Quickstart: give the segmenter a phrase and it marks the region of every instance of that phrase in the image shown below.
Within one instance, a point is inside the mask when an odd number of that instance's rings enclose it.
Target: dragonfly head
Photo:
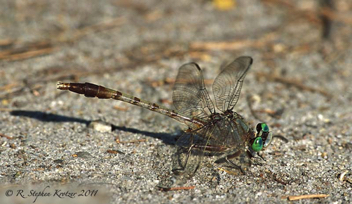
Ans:
[[[272,140],[272,134],[269,130],[269,126],[265,123],[258,123],[256,127],[256,131],[257,131],[256,137],[252,140],[252,142],[251,146],[254,151],[257,152],[261,151],[264,148],[268,147],[270,144]]]

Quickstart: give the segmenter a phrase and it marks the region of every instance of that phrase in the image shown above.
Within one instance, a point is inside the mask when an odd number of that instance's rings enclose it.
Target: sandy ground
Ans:
[[[352,3],[347,0],[336,0],[333,11],[319,6],[318,1],[253,0],[222,1],[199,0],[195,1],[129,1],[125,0],[81,1],[49,1],[45,0],[27,1],[11,1],[1,0],[0,13],[0,203],[167,203],[171,202],[196,203],[289,203],[290,196],[313,195],[301,198],[299,202],[350,203],[352,199],[352,105],[352,46],[351,30]],[[162,191],[158,186],[163,179],[171,174],[172,158],[177,137],[185,126],[164,116],[119,101],[94,99],[56,89],[56,81],[75,82],[91,82],[122,91],[167,107],[172,108],[172,86],[179,67],[184,63],[195,61],[202,67],[207,86],[211,89],[211,84],[223,64],[243,55],[253,56],[254,62],[244,82],[240,99],[235,109],[252,124],[262,121],[267,122],[274,134],[284,136],[288,141],[275,138],[270,147],[261,153],[265,161],[251,166],[244,175],[236,170],[213,164],[204,157],[202,167],[183,185]],[[110,129],[103,131],[88,124],[95,120],[105,121]]]

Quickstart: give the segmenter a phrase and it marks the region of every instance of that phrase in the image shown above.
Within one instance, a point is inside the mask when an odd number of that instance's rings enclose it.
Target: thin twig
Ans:
[[[241,40],[226,42],[195,42],[190,45],[191,49],[198,50],[237,50],[251,47],[258,48],[262,47],[268,43],[276,38],[276,34],[273,32],[268,34],[261,38],[253,40]]]
[[[117,150],[107,150],[106,152],[110,154],[119,154],[117,153],[122,154],[126,154],[124,152]]]
[[[3,86],[0,86],[0,91],[11,89],[20,85],[17,83],[9,83],[11,84],[7,84]]]
[[[0,137],[4,137],[10,140],[14,139],[14,138],[4,134],[0,133]]]
[[[0,60],[10,61],[21,60],[42,55],[49,54],[55,50],[55,48],[53,47],[47,47],[49,48],[34,49],[30,49],[23,52],[21,52],[13,51],[16,53],[0,53]]]
[[[320,198],[325,198],[329,196],[330,195],[324,194],[308,194],[310,195],[306,195],[292,196],[288,196],[288,198],[290,201],[295,200],[305,199]]]
[[[105,30],[111,29],[121,25],[124,24],[125,20],[125,18],[123,17],[119,17],[108,21],[100,22],[97,24],[85,27],[82,27],[84,28],[78,30],[72,34],[67,37],[66,38],[67,33],[60,33],[62,34],[58,37],[57,38],[59,43],[69,43],[74,41],[87,35],[91,33],[104,31]]]
[[[247,103],[251,112],[251,113],[254,117],[256,119],[260,121],[265,121],[260,117],[259,117],[253,109],[251,100],[251,96],[249,95],[245,98],[247,99]]]
[[[195,189],[195,186],[189,186],[185,187],[178,187],[166,188],[162,188],[162,191],[169,191],[184,190],[190,190]]]
[[[11,47],[0,52],[0,60],[11,61],[22,60],[51,53],[55,51],[64,43],[70,43],[79,39],[91,33],[104,31],[105,30],[111,29],[117,26],[122,25],[125,21],[125,19],[121,17],[104,22],[101,22],[97,24],[79,29],[72,34],[67,34],[68,32],[61,33],[57,36],[53,36],[52,38],[45,41],[40,41],[29,43],[24,43],[13,40],[5,40],[0,43],[6,45]],[[13,48],[15,44],[20,46]]]
[[[259,77],[264,77],[269,80],[277,82],[282,83],[289,86],[293,86],[297,88],[305,91],[316,92],[321,94],[328,98],[331,98],[332,96],[332,95],[324,90],[316,88],[310,87],[304,84],[297,80],[285,78],[280,76],[276,76],[271,74],[268,74],[263,72],[259,72],[255,74]]]

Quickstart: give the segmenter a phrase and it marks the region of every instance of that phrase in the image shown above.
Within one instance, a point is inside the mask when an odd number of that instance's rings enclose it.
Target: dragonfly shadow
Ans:
[[[79,118],[78,118],[66,116],[38,111],[17,110],[11,111],[10,114],[14,116],[19,116],[31,118],[44,122],[75,122],[82,123],[88,125],[90,122],[91,121]]]
[[[174,134],[166,133],[156,133],[147,131],[139,130],[134,128],[130,128],[122,126],[118,126],[112,125],[113,129],[113,131],[116,130],[118,130],[133,133],[145,135],[149,137],[157,138],[163,141],[163,143],[167,144],[168,145],[175,145],[176,143],[176,137]]]
[[[79,118],[61,115],[43,112],[41,111],[35,111],[19,110],[15,110],[10,112],[11,115],[31,118],[44,122],[55,122],[59,123],[64,122],[76,122],[85,124],[88,128],[89,124],[93,121]],[[157,138],[163,141],[163,143],[167,144],[168,145],[175,145],[176,136],[174,134],[166,133],[158,133],[140,130],[134,128],[130,128],[122,126],[118,126],[111,124],[112,128],[112,131],[118,130],[132,133],[145,135],[149,137]]]

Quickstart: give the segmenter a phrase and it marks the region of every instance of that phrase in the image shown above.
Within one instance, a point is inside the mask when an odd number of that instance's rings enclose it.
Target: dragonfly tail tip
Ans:
[[[56,85],[57,87],[57,89],[64,90],[68,90],[70,86],[69,83],[65,83],[58,81]]]

